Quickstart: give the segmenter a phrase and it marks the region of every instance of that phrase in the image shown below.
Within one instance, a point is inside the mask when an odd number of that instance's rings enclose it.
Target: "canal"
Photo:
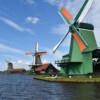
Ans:
[[[28,75],[12,74],[0,74],[0,100],[100,100],[100,83],[61,83],[53,82],[49,82],[38,80],[33,79],[33,75]]]

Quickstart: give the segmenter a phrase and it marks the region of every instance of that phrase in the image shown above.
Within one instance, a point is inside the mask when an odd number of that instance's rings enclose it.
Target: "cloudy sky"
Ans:
[[[55,60],[57,60],[61,59],[62,55],[63,55],[69,52],[70,37],[70,33],[69,35],[65,40],[63,43],[56,52],[55,54],[52,54],[52,49],[63,37],[66,33],[68,29],[68,25],[66,24],[65,23],[61,17],[58,12],[62,7],[64,7],[70,12],[73,17],[75,17],[77,13],[84,1],[85,0],[0,0],[0,71],[2,70],[6,70],[7,68],[7,63],[4,61],[10,59],[8,58],[12,58],[12,61],[14,65],[14,68],[22,68],[29,69],[28,65],[32,63],[33,59],[32,55],[25,55],[25,52],[34,52],[35,50],[35,45],[37,41],[39,44],[39,51],[47,51],[47,55],[42,56],[42,62],[46,63],[47,62],[51,62],[53,65]],[[100,36],[99,32],[100,28],[99,29],[100,22],[99,17],[100,19],[100,0],[94,0],[93,6],[92,7],[83,22],[87,22],[93,24],[95,28],[95,30],[94,30],[98,46],[100,46]]]

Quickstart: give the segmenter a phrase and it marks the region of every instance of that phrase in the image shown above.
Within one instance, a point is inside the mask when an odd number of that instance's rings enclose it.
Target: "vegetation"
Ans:
[[[14,73],[15,74],[19,73],[17,74],[24,74],[29,75],[33,75],[33,73],[29,70],[25,71],[27,72],[13,72],[13,73],[9,71],[0,71],[0,73],[13,74]]]
[[[100,82],[100,77],[90,78],[89,77],[85,78],[70,78],[64,75],[58,75],[58,77],[54,77],[56,78],[49,76],[51,75],[37,75],[33,77],[35,78],[33,79],[38,79],[46,81],[57,82]]]
[[[25,71],[27,72],[21,73],[22,74],[33,75],[33,73],[29,70]]]

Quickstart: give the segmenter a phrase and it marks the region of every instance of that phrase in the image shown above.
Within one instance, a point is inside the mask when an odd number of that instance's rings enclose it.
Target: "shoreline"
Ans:
[[[47,77],[41,75],[37,75],[33,77],[35,79],[44,81],[53,82],[64,82],[68,83],[69,82],[78,83],[76,82],[81,83],[87,83],[100,82],[100,77],[92,78],[67,78],[69,77],[64,78],[60,78],[60,77],[55,78],[53,77],[54,78],[49,77],[51,78]],[[65,77],[65,76],[64,75],[64,77]]]

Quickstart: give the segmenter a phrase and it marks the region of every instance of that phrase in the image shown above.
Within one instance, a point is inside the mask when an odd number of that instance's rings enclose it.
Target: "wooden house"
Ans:
[[[35,68],[35,73],[38,74],[50,74],[57,73],[59,71],[50,63],[46,63],[48,64],[44,64],[40,66],[37,68]]]

